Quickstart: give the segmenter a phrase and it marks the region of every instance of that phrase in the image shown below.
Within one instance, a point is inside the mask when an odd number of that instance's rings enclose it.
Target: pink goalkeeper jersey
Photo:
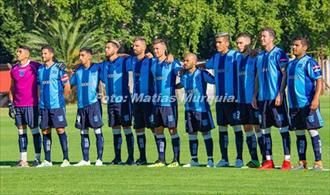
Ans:
[[[39,63],[32,61],[28,61],[28,64],[24,65],[15,64],[12,68],[10,72],[11,77],[14,81],[13,99],[13,103],[15,107],[25,107],[36,106],[38,105],[37,84],[37,77],[38,69],[40,65]]]

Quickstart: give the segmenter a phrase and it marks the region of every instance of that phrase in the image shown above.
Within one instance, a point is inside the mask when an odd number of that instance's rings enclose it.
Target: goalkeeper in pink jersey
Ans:
[[[11,89],[9,93],[9,116],[15,120],[15,124],[18,129],[18,140],[20,155],[20,159],[16,166],[21,167],[28,167],[27,156],[27,147],[28,143],[27,134],[27,126],[31,129],[35,151],[35,159],[33,165],[34,166],[40,165],[41,142],[41,138],[38,126],[38,105],[37,82],[37,75],[40,64],[29,59],[30,53],[30,48],[26,46],[19,46],[17,50],[16,55],[18,63],[13,66],[10,72],[11,78]]]

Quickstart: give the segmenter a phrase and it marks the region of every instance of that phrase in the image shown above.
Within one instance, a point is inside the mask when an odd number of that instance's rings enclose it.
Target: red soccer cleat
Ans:
[[[290,170],[291,168],[291,162],[288,160],[284,160],[282,164],[281,170]]]
[[[261,170],[270,169],[274,169],[275,168],[273,160],[266,160],[262,165],[260,168],[257,168]]]

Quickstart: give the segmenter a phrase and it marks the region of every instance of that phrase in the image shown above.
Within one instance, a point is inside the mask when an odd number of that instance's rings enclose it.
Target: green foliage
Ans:
[[[61,0],[30,0],[24,1],[0,0],[0,31],[1,45],[13,55],[18,43],[24,43],[27,33],[45,28],[44,24],[50,21],[58,21],[69,23],[80,19],[84,21],[84,26],[86,33],[90,28],[97,32],[98,40],[104,44],[108,39],[115,38],[121,40],[125,49],[129,50],[133,36],[145,36],[149,44],[156,37],[164,38],[168,41],[170,52],[180,58],[184,52],[189,51],[195,52],[202,58],[207,58],[213,53],[214,43],[214,35],[219,32],[229,32],[232,37],[232,45],[234,45],[235,37],[239,32],[247,32],[254,36],[254,44],[259,48],[258,35],[260,29],[267,26],[274,28],[277,34],[276,42],[289,53],[293,36],[299,35],[307,36],[311,41],[311,50],[320,50],[321,44],[325,49],[326,53],[330,55],[330,2],[325,0],[288,0],[207,0],[157,0],[153,1],[145,0],[130,0],[126,1],[114,0],[100,0],[96,1],[84,0],[73,0],[69,1]]]

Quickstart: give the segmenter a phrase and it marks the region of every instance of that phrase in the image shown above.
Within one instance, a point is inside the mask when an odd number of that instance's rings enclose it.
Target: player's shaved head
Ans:
[[[247,51],[250,46],[251,42],[251,36],[247,33],[246,33],[242,32],[244,33],[240,33],[237,35],[236,42],[237,46],[239,50],[239,51],[243,53]]]
[[[243,38],[247,40],[251,43],[251,39],[252,41],[251,36],[251,35],[247,33],[243,32],[238,34],[236,39]]]
[[[192,53],[186,53],[184,56],[183,65],[184,69],[191,71],[194,71],[196,67],[197,62],[197,58],[196,54]]]
[[[195,63],[197,63],[197,55],[193,53],[186,53],[184,56],[184,58],[189,58]]]

